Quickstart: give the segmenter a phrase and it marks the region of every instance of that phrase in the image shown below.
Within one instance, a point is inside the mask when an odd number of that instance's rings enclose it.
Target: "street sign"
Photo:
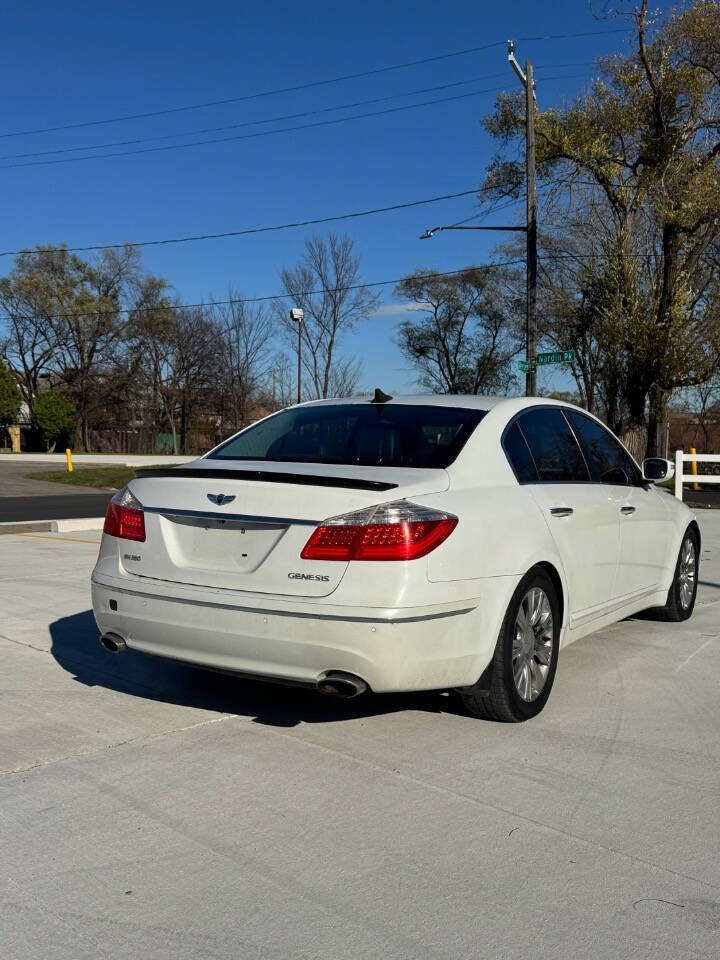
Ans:
[[[574,350],[566,350],[564,351],[556,351],[537,354],[536,359],[536,365],[544,365],[573,362],[575,358]],[[520,360],[518,363],[520,370],[526,373],[530,370],[529,362]]]
[[[567,350],[565,351],[557,351],[537,354],[537,365],[543,365],[567,362],[572,362],[575,358],[574,350]]]

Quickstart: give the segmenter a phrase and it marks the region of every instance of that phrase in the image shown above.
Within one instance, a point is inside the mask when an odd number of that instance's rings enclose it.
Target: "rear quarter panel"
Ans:
[[[441,547],[428,556],[428,577],[431,582],[457,580],[481,579],[506,576],[522,576],[535,564],[542,561],[553,563],[564,578],[558,554],[544,518],[527,487],[509,486],[483,487],[448,492],[440,498],[431,497],[423,498],[426,503],[436,499],[438,507],[442,506],[459,517],[459,523],[452,535]]]

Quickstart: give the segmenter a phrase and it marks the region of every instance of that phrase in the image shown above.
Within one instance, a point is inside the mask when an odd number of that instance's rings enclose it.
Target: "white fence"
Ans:
[[[675,496],[682,501],[683,495],[683,482],[701,482],[705,484],[720,484],[720,475],[693,473],[687,474],[683,473],[683,464],[687,462],[706,463],[720,463],[720,454],[705,454],[687,453],[677,449],[675,457]]]

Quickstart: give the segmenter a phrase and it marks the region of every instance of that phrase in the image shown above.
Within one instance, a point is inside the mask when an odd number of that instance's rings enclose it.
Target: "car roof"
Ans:
[[[502,407],[501,411],[511,417],[515,412],[533,405],[543,405],[574,406],[565,402],[543,397],[534,397],[518,396],[514,397],[453,394],[416,394],[392,396],[386,403],[390,406],[394,404],[451,407],[488,411]],[[370,395],[348,398],[336,398],[308,401],[300,406],[309,406],[321,404],[329,405],[366,404],[373,401]]]

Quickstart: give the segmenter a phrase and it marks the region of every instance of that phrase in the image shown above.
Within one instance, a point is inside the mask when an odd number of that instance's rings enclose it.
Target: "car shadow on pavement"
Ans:
[[[200,669],[180,662],[158,658],[133,651],[117,654],[107,653],[98,641],[99,634],[91,609],[54,621],[49,627],[52,642],[51,653],[59,665],[79,682],[155,701],[250,717],[257,723],[290,728],[301,723],[333,722],[409,710],[464,714],[456,695],[436,692],[399,695],[369,695],[350,700],[333,699],[310,689],[254,681]]]

